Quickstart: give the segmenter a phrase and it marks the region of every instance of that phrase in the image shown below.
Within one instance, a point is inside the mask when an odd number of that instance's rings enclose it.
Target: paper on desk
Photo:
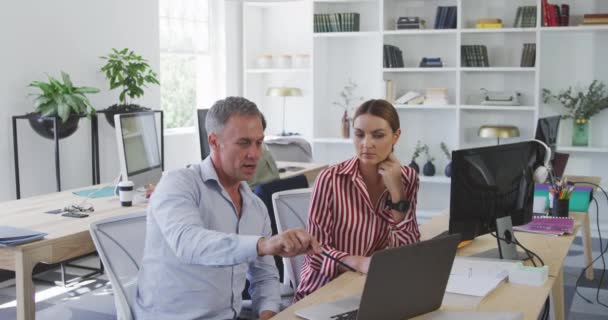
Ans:
[[[518,262],[501,260],[463,257],[457,257],[454,261],[448,282],[446,292],[481,297],[483,297],[497,287],[508,275],[510,269],[515,267]]]

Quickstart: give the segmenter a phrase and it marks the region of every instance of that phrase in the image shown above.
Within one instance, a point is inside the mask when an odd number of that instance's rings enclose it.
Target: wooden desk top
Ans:
[[[516,232],[516,238],[529,249],[537,253],[550,268],[550,277],[542,287],[525,286],[508,283],[504,283],[481,300],[477,306],[472,308],[476,311],[520,311],[524,313],[524,319],[537,320],[539,314],[544,306],[545,301],[552,289],[567,253],[586,214],[570,212],[575,219],[575,234],[557,237],[530,233]],[[351,271],[343,274],[314,293],[286,309],[273,318],[278,320],[289,319],[299,319],[294,312],[299,309],[316,304],[325,303],[361,293],[365,282],[365,276]],[[458,250],[457,256],[467,256],[497,247],[496,240],[488,234],[475,239],[471,244]],[[420,227],[423,240],[431,238],[447,229],[449,218],[448,214],[441,214]],[[464,307],[459,301],[445,299],[440,310],[455,311],[471,310],[465,303]],[[415,319],[424,319],[423,315]]]
[[[0,225],[10,226],[43,232],[48,234],[44,239],[37,241],[13,247],[0,247],[0,251],[23,250],[46,246],[66,239],[77,234],[89,233],[89,226],[92,222],[107,218],[144,210],[147,204],[136,204],[131,207],[121,207],[118,197],[91,199],[86,201],[94,206],[94,212],[88,213],[90,217],[82,218],[76,218],[64,217],[59,214],[49,214],[44,211],[63,208],[72,204],[79,204],[86,198],[72,194],[73,190],[63,192],[53,193],[0,203]],[[82,189],[98,188],[103,186],[91,186]]]
[[[311,187],[320,171],[328,167],[328,164],[311,163],[301,162],[297,162],[277,161],[277,166],[279,169],[284,168],[288,170],[279,174],[280,178],[284,179],[303,174],[306,176],[309,183]]]

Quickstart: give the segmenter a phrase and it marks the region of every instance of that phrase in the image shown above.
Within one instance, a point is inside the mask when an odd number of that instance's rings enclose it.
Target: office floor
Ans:
[[[84,281],[66,288],[55,286],[40,282],[36,282],[36,301],[37,319],[66,319],[109,320],[116,318],[111,287],[106,276],[102,275],[92,279]],[[594,265],[596,274],[595,280],[591,282],[583,278],[579,286],[579,292],[593,301],[591,305],[575,294],[575,283],[583,264],[583,249],[580,236],[575,241],[565,262],[564,276],[566,309],[567,319],[572,320],[608,320],[608,309],[599,305],[595,302],[596,288],[601,275],[602,265],[601,259]],[[16,319],[14,280],[6,280],[0,286],[0,320]],[[608,271],[601,291],[599,300],[608,305]],[[79,264],[97,267],[99,263],[97,257],[87,257],[75,263]],[[48,279],[59,279],[59,273],[57,269],[36,276]],[[599,239],[593,238],[594,258],[599,254]],[[80,270],[76,269],[68,269],[69,274],[79,274]]]

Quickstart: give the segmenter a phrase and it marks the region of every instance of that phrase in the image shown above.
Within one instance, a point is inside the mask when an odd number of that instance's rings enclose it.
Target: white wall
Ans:
[[[127,1],[111,0],[97,1],[65,0],[43,1],[0,1],[0,38],[2,42],[0,50],[0,158],[0,201],[15,198],[15,186],[11,116],[24,114],[33,110],[32,98],[26,95],[36,91],[26,86],[33,80],[45,80],[45,73],[56,76],[62,70],[70,74],[75,84],[98,87],[103,91],[90,97],[97,109],[103,109],[118,101],[118,92],[109,92],[104,75],[98,71],[104,62],[98,57],[107,54],[112,47],[119,48],[128,47],[149,60],[153,69],[159,71],[159,43],[158,0],[133,0]],[[25,121],[19,123],[19,146],[22,197],[55,191],[53,143],[34,134]],[[62,188],[67,189],[91,184],[90,121],[82,119],[80,123],[81,128],[71,137],[60,142]],[[112,180],[119,173],[114,133],[104,119],[100,119],[101,171],[102,183]],[[160,91],[158,85],[146,89],[146,95],[138,103],[157,109],[160,104]]]

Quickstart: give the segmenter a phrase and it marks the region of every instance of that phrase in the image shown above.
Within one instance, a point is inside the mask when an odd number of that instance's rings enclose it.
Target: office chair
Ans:
[[[277,192],[272,195],[273,207],[278,233],[288,229],[299,228],[305,228],[308,218],[311,199],[312,188],[298,189]],[[304,262],[304,255],[288,258],[283,258],[284,270],[284,283],[289,284],[295,290],[299,284],[300,280],[300,271]]]
[[[265,142],[268,147],[271,154],[276,161],[306,162],[312,162],[312,149],[310,143],[305,139],[301,137],[289,137],[273,136],[265,139]]]
[[[259,185],[254,189],[254,193],[263,201],[267,208],[271,224],[272,233],[273,235],[277,234],[277,227],[272,200],[272,195],[277,192],[288,190],[305,188],[309,187],[307,179],[304,175],[300,175],[285,179],[278,179],[265,184]],[[281,257],[275,256],[275,262],[279,272],[281,282],[283,282],[284,277],[283,272],[283,262]]]
[[[130,320],[134,319],[132,307],[135,302],[136,292],[137,276],[143,256],[145,242],[146,222],[146,212],[140,212],[101,220],[91,224],[90,232],[99,256],[103,263],[113,289],[118,320]]]
[[[210,148],[208,144],[206,127],[205,126],[205,122],[208,109],[197,109],[198,126],[199,140],[201,155],[201,159],[205,159],[210,153]]]

